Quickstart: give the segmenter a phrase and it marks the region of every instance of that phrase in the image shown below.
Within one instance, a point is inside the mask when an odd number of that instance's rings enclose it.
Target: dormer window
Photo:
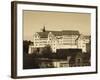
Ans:
[[[39,36],[36,32],[35,37],[35,38],[39,38]]]
[[[53,36],[51,32],[48,34],[49,41],[50,40],[54,39],[53,38]]]

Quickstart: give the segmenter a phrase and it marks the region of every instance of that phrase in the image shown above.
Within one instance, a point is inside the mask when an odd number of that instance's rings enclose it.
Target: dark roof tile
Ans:
[[[39,34],[40,38],[47,38],[48,37],[48,33],[50,32],[36,32]]]
[[[62,33],[62,35],[79,35],[79,31],[71,30],[63,30]]]
[[[41,38],[47,38],[48,37],[48,33],[50,32],[54,35],[56,36],[69,35],[79,35],[79,31],[71,30],[64,30],[62,31],[50,31],[41,32],[37,32]]]

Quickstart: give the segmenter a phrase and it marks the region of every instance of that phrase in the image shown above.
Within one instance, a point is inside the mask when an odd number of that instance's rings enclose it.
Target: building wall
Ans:
[[[82,49],[82,52],[87,52],[87,43],[91,42],[90,41],[90,38],[86,38],[86,36],[82,35],[81,35],[78,40],[78,48]]]
[[[32,37],[34,37],[34,48],[36,48],[40,47],[44,47],[49,44],[51,47],[53,52],[56,52],[56,49],[65,48],[63,49],[70,48],[77,48],[82,49],[82,52],[86,52],[87,51],[86,47],[87,49],[86,44],[89,43],[89,38],[85,38],[82,34],[79,38],[79,35],[69,35],[57,36],[53,35],[50,31],[47,38],[41,38],[38,33],[34,33],[36,34]],[[33,46],[31,47],[31,46],[28,48],[32,48],[33,48]],[[30,51],[28,52],[31,52],[31,50],[29,49]]]

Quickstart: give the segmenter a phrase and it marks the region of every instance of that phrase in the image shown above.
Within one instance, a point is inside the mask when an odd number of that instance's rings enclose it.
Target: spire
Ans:
[[[43,32],[47,31],[45,29],[45,25],[42,30]]]

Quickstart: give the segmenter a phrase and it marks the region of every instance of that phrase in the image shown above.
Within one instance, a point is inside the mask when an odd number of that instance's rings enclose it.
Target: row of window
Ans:
[[[64,40],[62,41],[48,41],[48,43],[56,43],[54,42],[61,43],[75,43],[75,41],[73,40]],[[47,43],[47,41],[35,41],[35,43]]]
[[[46,44],[35,44],[35,46],[44,46],[48,44]]]

